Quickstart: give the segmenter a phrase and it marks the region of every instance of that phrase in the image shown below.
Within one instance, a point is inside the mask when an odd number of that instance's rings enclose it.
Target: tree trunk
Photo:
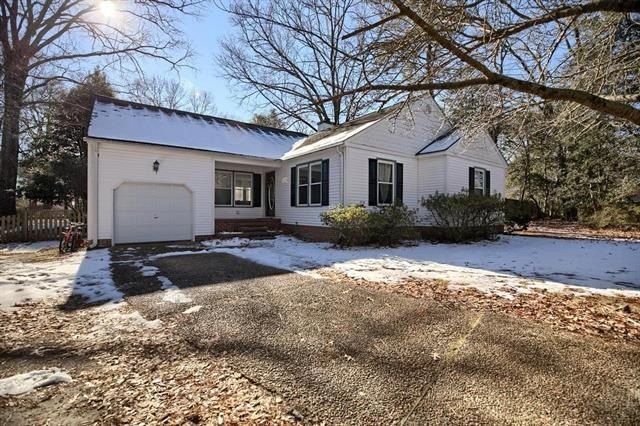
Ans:
[[[16,211],[16,195],[18,164],[18,150],[20,135],[20,116],[26,80],[26,67],[9,60],[6,64],[4,79],[4,112],[2,126],[2,138],[0,152],[0,215],[13,215]]]

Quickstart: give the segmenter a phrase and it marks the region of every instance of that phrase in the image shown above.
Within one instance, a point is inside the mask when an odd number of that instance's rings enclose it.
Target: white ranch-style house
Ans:
[[[321,222],[320,213],[335,206],[361,203],[368,206],[383,206],[399,201],[419,211],[422,227],[432,225],[420,204],[422,198],[437,192],[473,191],[486,194],[504,193],[506,161],[485,131],[469,136],[451,127],[433,99],[423,100],[409,108],[394,107],[333,127],[326,127],[311,135],[103,97],[96,97],[86,137],[88,145],[88,239],[95,245],[109,246],[115,244],[205,239],[224,232],[236,232],[257,227],[280,229],[310,239],[330,239],[330,232]]]

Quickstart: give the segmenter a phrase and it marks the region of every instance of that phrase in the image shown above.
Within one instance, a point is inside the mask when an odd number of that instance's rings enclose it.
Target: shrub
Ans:
[[[532,201],[526,200],[521,201],[516,199],[504,199],[504,222],[507,227],[513,228],[517,227],[521,229],[526,229],[531,221],[537,217],[537,207]]]
[[[611,228],[634,229],[640,229],[640,205],[636,204],[621,204],[619,205],[612,205],[606,206],[589,216],[588,216],[580,221],[587,225],[596,228]]]
[[[465,192],[453,194],[443,194],[437,193],[422,200],[422,205],[429,210],[436,225],[441,228],[440,239],[451,242],[458,242],[482,239],[495,239],[498,228],[502,223],[504,202],[499,195],[486,196],[477,194],[469,194]]]
[[[372,242],[381,245],[397,245],[401,241],[407,239],[414,239],[418,235],[415,229],[416,219],[416,211],[409,208],[401,202],[393,205],[379,208],[370,212],[370,233],[372,238]]]
[[[416,212],[401,204],[372,209],[368,209],[362,204],[347,206],[338,206],[321,214],[321,219],[323,223],[333,229],[337,235],[337,244],[341,246],[351,246],[375,244],[382,245],[397,245],[401,240],[415,237],[415,230]]]
[[[337,244],[341,246],[351,246],[369,244],[372,238],[370,232],[370,212],[361,204],[348,206],[338,206],[321,214],[321,221],[335,231],[337,235]]]

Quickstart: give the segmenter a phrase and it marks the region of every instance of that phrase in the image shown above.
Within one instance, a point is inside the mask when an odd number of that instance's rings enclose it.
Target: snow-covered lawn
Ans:
[[[111,277],[109,251],[105,249],[89,251],[81,251],[68,255],[58,257],[54,254],[43,261],[34,261],[25,256],[29,254],[56,247],[58,242],[43,242],[31,244],[4,245],[0,249],[0,310],[10,310],[16,305],[50,299],[54,299],[63,302],[72,295],[84,296],[89,302],[110,302],[122,300],[122,295],[116,288]]]
[[[328,267],[351,278],[393,284],[398,284],[407,279],[435,279],[448,281],[450,288],[473,287],[483,292],[492,293],[511,298],[513,293],[528,293],[535,290],[561,291],[566,290],[613,295],[640,296],[640,241],[581,240],[503,236],[498,241],[467,244],[441,244],[421,243],[417,245],[392,248],[371,248],[337,249],[326,243],[309,243],[285,236],[280,236],[274,240],[252,241],[238,239],[209,241],[204,243],[210,250],[226,252],[267,265],[305,273],[314,273],[314,269]]]
[[[0,245],[0,253],[10,254],[27,253],[32,253],[48,249],[57,248],[60,243],[56,240],[50,240],[48,241],[43,241],[27,243],[11,243]]]

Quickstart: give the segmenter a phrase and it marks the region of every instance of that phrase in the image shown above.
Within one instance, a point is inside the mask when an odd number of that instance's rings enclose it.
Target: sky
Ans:
[[[199,17],[186,16],[182,18],[182,28],[185,33],[185,37],[191,44],[197,55],[189,61],[194,69],[180,69],[179,74],[174,72],[168,76],[181,80],[187,89],[203,90],[212,93],[214,97],[218,115],[245,121],[250,120],[253,114],[251,107],[246,105],[240,105],[234,98],[226,79],[222,78],[215,63],[215,53],[219,39],[232,32],[233,28],[227,14],[211,4]],[[162,63],[150,63],[147,70],[151,74],[166,75],[171,71]]]

